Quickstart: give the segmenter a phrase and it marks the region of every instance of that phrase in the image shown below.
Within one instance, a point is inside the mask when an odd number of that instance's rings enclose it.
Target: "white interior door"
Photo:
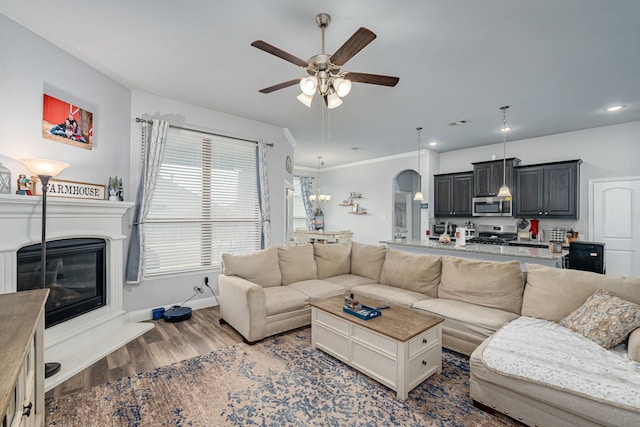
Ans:
[[[591,237],[593,241],[605,243],[605,258],[607,274],[640,277],[640,176],[631,178],[620,178],[613,180],[590,180],[591,200],[589,211],[591,230]]]

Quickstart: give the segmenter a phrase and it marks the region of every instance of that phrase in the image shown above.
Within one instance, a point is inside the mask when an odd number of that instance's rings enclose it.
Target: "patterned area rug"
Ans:
[[[474,408],[468,394],[469,367],[467,357],[443,350],[443,374],[436,374],[412,391],[406,401],[398,400],[394,392],[322,352],[310,347],[310,327],[267,339],[253,346],[239,344],[148,372],[95,387],[87,391],[54,399],[47,407],[46,426],[100,426],[322,426],[514,426],[519,424],[509,419],[494,417]]]

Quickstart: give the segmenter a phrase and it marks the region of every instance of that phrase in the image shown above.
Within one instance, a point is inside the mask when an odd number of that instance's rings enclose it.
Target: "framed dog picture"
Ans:
[[[86,149],[91,150],[93,142],[93,114],[90,112],[77,106],[46,94],[44,94],[43,107],[42,133],[44,138]]]

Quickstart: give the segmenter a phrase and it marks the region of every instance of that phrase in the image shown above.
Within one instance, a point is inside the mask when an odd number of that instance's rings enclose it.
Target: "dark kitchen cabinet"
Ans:
[[[448,174],[434,175],[434,216],[438,217],[455,216],[472,216],[473,171],[465,172]]]
[[[540,218],[545,217],[579,219],[579,170],[582,160],[570,160],[572,161],[557,162],[544,164],[521,166],[515,168],[516,187],[515,192],[515,217],[521,217]]]
[[[473,163],[474,167],[473,177],[474,185],[474,195],[477,197],[484,197],[497,196],[499,189],[503,184],[503,178],[506,178],[506,184],[510,189],[514,180],[514,168],[520,164],[520,159],[516,158],[508,158],[506,161],[506,176],[503,177],[503,167],[504,161],[500,160],[480,162]]]

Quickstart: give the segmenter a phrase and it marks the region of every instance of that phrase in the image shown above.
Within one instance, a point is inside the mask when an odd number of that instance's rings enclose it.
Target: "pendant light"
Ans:
[[[417,169],[419,180],[418,190],[415,195],[413,200],[416,201],[422,201],[424,200],[424,196],[422,192],[421,191],[422,186],[421,185],[421,181],[420,158],[420,142],[421,138],[420,138],[422,127],[418,127],[416,128],[417,134],[417,147],[418,165],[418,169]]]
[[[498,197],[505,198],[511,198],[512,196],[509,188],[506,184],[506,133],[511,129],[506,126],[506,113],[509,107],[508,105],[499,108],[503,113],[503,125],[501,129],[503,133],[503,184],[500,188],[498,193]]]
[[[331,200],[331,195],[325,194],[322,193],[322,189],[320,186],[320,178],[319,176],[315,193],[309,195],[309,200],[313,202],[315,201],[320,202],[327,202]],[[320,174],[323,164],[322,160],[322,156],[318,156],[318,165],[319,163],[318,170],[319,174]]]

